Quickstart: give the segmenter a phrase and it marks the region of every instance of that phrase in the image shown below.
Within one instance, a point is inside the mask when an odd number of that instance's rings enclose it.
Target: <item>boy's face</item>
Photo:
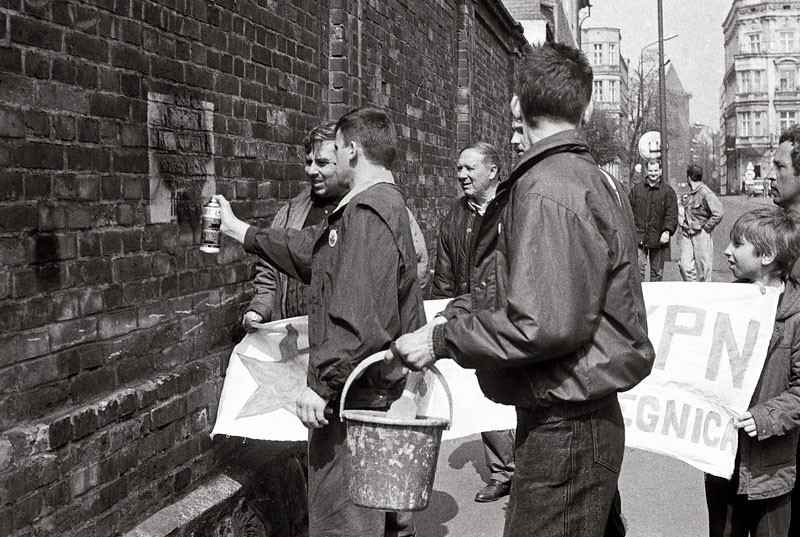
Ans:
[[[756,254],[753,244],[741,238],[741,242],[732,239],[724,252],[724,254],[728,261],[730,270],[736,279],[755,281],[762,275],[762,256]]]

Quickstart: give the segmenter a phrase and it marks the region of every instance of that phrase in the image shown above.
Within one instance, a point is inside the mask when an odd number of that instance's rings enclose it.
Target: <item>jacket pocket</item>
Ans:
[[[754,441],[752,449],[757,452],[758,461],[761,469],[773,469],[776,467],[794,465],[795,452],[794,447],[796,435],[791,434],[783,437],[772,437],[762,442]],[[758,473],[754,467],[753,474]]]

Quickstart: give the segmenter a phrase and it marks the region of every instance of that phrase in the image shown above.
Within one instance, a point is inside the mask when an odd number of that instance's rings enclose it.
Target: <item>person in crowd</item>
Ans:
[[[470,274],[473,260],[474,244],[484,211],[494,195],[500,181],[503,155],[498,148],[486,142],[477,142],[465,148],[460,152],[457,165],[459,183],[464,195],[455,201],[450,210],[441,223],[431,293],[433,299],[453,298],[470,292]],[[513,429],[481,432],[487,466],[490,472],[490,480],[475,496],[476,502],[493,502],[509,494],[514,468],[513,450],[514,442]]]
[[[366,106],[347,113],[337,121],[335,134],[336,176],[349,190],[329,217],[316,226],[299,230],[274,228],[257,229],[236,218],[228,201],[221,195],[214,196],[221,206],[221,232],[243,244],[246,252],[258,255],[286,274],[310,284],[308,298],[310,351],[307,386],[296,401],[296,414],[309,429],[309,474],[308,478],[309,530],[310,537],[339,535],[371,537],[394,535],[393,513],[359,507],[349,497],[343,469],[346,462],[346,430],[337,413],[329,410],[337,406],[346,380],[357,364],[372,354],[387,348],[394,339],[425,324],[425,317],[408,210],[391,172],[397,145],[394,124],[384,111]],[[380,367],[371,367],[354,382],[348,395],[347,407],[385,409],[402,394],[403,378]]]
[[[679,270],[684,281],[698,281],[702,282],[711,281],[713,260],[713,242],[712,233],[714,229],[722,220],[724,213],[723,204],[710,188],[703,183],[703,171],[698,165],[692,164],[685,169],[690,191],[681,198],[682,209],[680,219],[680,226],[681,230],[679,242],[680,250]]]
[[[516,115],[522,116],[524,155],[501,185],[483,217],[476,244],[470,294],[455,298],[444,312],[420,329],[396,340],[384,357],[387,362],[399,361],[416,371],[442,358],[452,358],[462,366],[475,369],[483,392],[493,401],[517,407],[515,467],[504,531],[505,537],[531,536],[598,537],[604,534],[624,454],[624,427],[617,394],[637,384],[651,371],[655,354],[647,335],[647,321],[637,263],[631,206],[619,200],[590,155],[587,144],[577,130],[592,93],[592,70],[581,50],[549,42],[533,48],[521,67]]]
[[[331,121],[319,125],[312,129],[304,139],[305,163],[304,171],[309,183],[298,195],[283,206],[274,217],[271,226],[277,228],[301,229],[318,224],[330,215],[349,188],[340,182],[336,173],[336,157],[334,145],[335,122]],[[298,280],[287,277],[263,259],[257,258],[254,280],[254,295],[243,314],[242,325],[247,332],[256,331],[257,324],[307,314],[307,298],[308,286]],[[427,276],[428,255],[423,234],[413,216],[409,211],[421,285],[424,287]]]
[[[648,261],[650,266],[650,282],[663,281],[664,264],[669,255],[670,237],[675,233],[678,223],[678,207],[676,192],[662,180],[661,164],[657,161],[649,161],[647,165],[646,180],[631,187],[629,201],[634,214],[636,237],[638,248],[638,260],[641,279],[645,280]]]
[[[737,535],[759,537],[784,537],[788,535],[791,509],[791,493],[796,477],[796,452],[800,427],[800,287],[789,276],[800,254],[800,224],[796,216],[776,207],[764,207],[745,213],[735,222],[730,234],[730,243],[724,252],[736,281],[757,283],[765,287],[781,288],[782,292],[776,315],[776,329],[772,335],[766,360],[748,410],[737,417],[733,425],[739,430],[737,453],[733,476],[730,480],[706,474],[705,482],[710,537]]]
[[[792,213],[800,214],[800,125],[794,125],[782,133],[779,139],[779,144],[773,158],[773,167],[769,178],[770,192],[774,204]],[[800,487],[795,487],[792,493],[790,536],[800,535]],[[791,276],[795,281],[800,281],[800,263],[795,263]],[[800,460],[800,447],[796,456]]]

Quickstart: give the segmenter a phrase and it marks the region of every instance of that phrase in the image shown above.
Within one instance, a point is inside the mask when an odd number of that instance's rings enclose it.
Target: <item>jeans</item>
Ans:
[[[786,537],[789,533],[791,506],[791,494],[786,494],[773,498],[758,500],[749,500],[746,495],[736,494],[737,482],[706,474],[705,479],[705,490],[709,521],[709,537],[775,537]]]
[[[649,257],[650,269],[650,282],[663,281],[663,272],[666,254],[668,248],[650,248],[638,246],[638,261],[640,273],[643,282],[645,280],[646,270]]]
[[[701,230],[701,231],[693,235],[688,235],[682,231],[679,239],[680,249],[680,258],[679,267],[681,275],[684,281],[693,282],[697,281],[702,282],[706,282],[711,281],[712,274],[713,254],[713,240],[711,234]]]
[[[518,409],[518,419],[515,454],[516,468],[508,506],[504,537],[603,537],[615,493],[624,453],[624,426],[619,403],[615,399],[613,403],[579,417],[546,423],[526,421],[524,410]]]

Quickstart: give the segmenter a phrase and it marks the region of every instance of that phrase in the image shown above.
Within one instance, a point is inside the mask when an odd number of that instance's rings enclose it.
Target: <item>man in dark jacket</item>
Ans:
[[[478,142],[465,148],[460,152],[458,162],[458,181],[465,195],[456,201],[440,225],[436,260],[431,295],[434,299],[453,298],[470,292],[470,275],[473,262],[474,243],[482,217],[487,205],[494,197],[499,182],[503,156],[495,146],[485,142]],[[475,501],[488,503],[508,495],[514,470],[513,448],[514,442],[513,429],[481,432],[487,466],[490,471],[490,480],[476,495]]]
[[[328,416],[324,411],[330,406],[337,407],[345,382],[355,367],[366,358],[387,347],[397,337],[422,325],[425,317],[408,212],[390,171],[396,152],[394,125],[384,111],[372,108],[360,108],[345,115],[337,122],[335,142],[338,176],[350,189],[330,216],[317,226],[301,229],[256,229],[236,218],[224,196],[215,196],[221,206],[221,231],[244,245],[245,251],[263,257],[284,273],[311,284],[308,296],[310,353],[306,388],[296,401],[296,414],[309,429],[309,474],[308,479],[309,537],[334,535],[381,537],[391,535],[389,526],[396,514],[356,506],[348,495],[344,472],[347,454],[345,428],[335,411]],[[403,381],[389,378],[381,367],[371,367],[354,382],[347,396],[347,407],[385,409],[402,393]]]
[[[397,340],[385,360],[399,359],[411,369],[423,368],[441,358],[454,358],[462,367],[475,368],[482,391],[497,403],[515,405],[517,412],[515,471],[506,520],[504,536],[602,537],[615,491],[624,452],[624,426],[616,393],[635,387],[651,370],[655,354],[647,335],[646,315],[637,265],[631,206],[616,194],[597,167],[577,129],[591,97],[593,76],[589,63],[580,51],[561,44],[547,43],[532,49],[520,71],[519,106],[523,122],[525,154],[502,184],[480,223],[470,295],[455,298],[444,314],[418,330]]]
[[[630,204],[633,211],[638,251],[638,263],[642,280],[644,280],[648,259],[650,264],[650,281],[654,282],[663,280],[663,270],[665,261],[669,254],[670,237],[675,233],[678,225],[678,207],[676,192],[662,180],[660,163],[653,161],[647,163],[647,175],[644,181],[633,186],[629,195]]]

